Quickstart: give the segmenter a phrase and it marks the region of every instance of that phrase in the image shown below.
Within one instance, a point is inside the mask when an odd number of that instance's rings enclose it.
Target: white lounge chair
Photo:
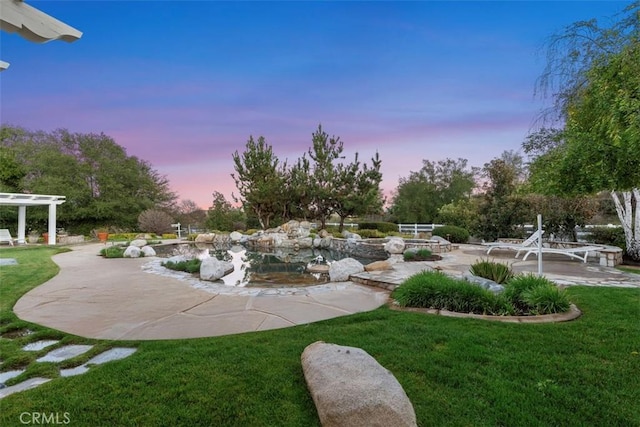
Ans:
[[[538,238],[544,234],[544,231],[536,230],[532,235],[521,243],[494,242],[487,243],[483,243],[484,246],[488,246],[487,255],[494,249],[505,249],[518,251],[517,252],[515,257],[518,258],[521,252],[525,251],[537,246]]]
[[[551,248],[545,247],[541,248],[542,253],[549,253],[565,255],[574,258],[581,260],[585,263],[587,262],[587,259],[590,252],[597,251],[604,248],[601,246],[581,246],[583,247],[563,248]],[[529,255],[532,254],[538,255],[538,248],[532,248],[527,252],[523,258],[523,261],[526,260]],[[583,255],[579,254],[583,253]]]
[[[0,243],[3,242],[8,242],[12,247],[14,244],[14,240],[11,235],[8,229],[0,229]]]

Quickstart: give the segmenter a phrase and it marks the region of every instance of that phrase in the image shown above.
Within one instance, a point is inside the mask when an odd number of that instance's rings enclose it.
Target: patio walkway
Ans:
[[[72,247],[72,251],[54,256],[53,260],[62,268],[57,276],[27,293],[14,305],[14,312],[22,319],[81,336],[100,339],[127,340],[170,339],[216,336],[294,326],[375,309],[387,302],[389,292],[381,288],[361,285],[353,282],[341,282],[302,288],[264,289],[215,286],[205,289],[194,287],[194,280],[169,274],[151,274],[157,261],[148,258],[128,259],[104,259],[97,255],[103,244],[86,244]],[[537,260],[517,261],[512,252],[494,250],[488,258],[485,254],[487,248],[471,245],[462,245],[459,249],[443,254],[443,260],[436,262],[396,262],[392,271],[361,273],[357,278],[388,284],[398,284],[408,276],[435,266],[450,274],[461,275],[468,272],[469,265],[480,259],[490,259],[511,264],[514,270],[520,272],[537,272]],[[544,274],[561,285],[640,287],[640,277],[592,263],[544,255]]]

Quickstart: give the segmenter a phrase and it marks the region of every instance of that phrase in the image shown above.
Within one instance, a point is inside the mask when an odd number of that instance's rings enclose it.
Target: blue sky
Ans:
[[[264,136],[279,158],[294,161],[311,147],[311,135],[320,123],[327,133],[341,137],[349,161],[355,152],[368,161],[378,151],[382,160],[383,187],[389,196],[400,179],[421,168],[423,159],[467,158],[470,165],[481,166],[506,150],[518,150],[544,102],[534,96],[534,85],[545,64],[541,48],[548,36],[575,22],[594,18],[604,25],[631,2],[603,1],[474,1],[354,2],[77,1],[26,1],[31,5],[84,32],[83,37],[74,43],[55,41],[44,44],[31,43],[14,34],[1,33],[0,58],[12,65],[0,75],[0,120],[4,123],[47,132],[62,127],[74,132],[105,132],[132,155],[142,158],[170,180],[173,191],[205,208],[210,206],[214,190],[230,198],[234,189],[232,153],[243,150],[249,135]]]

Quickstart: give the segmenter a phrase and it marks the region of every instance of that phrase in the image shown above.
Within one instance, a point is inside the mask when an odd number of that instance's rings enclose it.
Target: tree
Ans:
[[[588,194],[609,189],[624,230],[628,255],[640,261],[640,168],[636,165],[640,164],[640,1],[627,6],[619,20],[609,27],[601,27],[595,20],[575,23],[551,38],[547,46],[547,65],[536,86],[545,95],[552,91],[553,107],[542,115],[548,120],[550,110],[562,126],[562,142],[536,157],[532,164],[532,171],[537,177],[535,181],[548,193],[571,194]]]
[[[207,227],[211,230],[226,231],[231,231],[241,227],[235,227],[241,223],[244,223],[244,216],[242,211],[238,208],[234,208],[229,201],[227,201],[223,194],[216,191],[213,194],[213,203],[208,211],[206,223]]]
[[[284,190],[284,183],[286,164],[280,167],[280,162],[273,152],[272,148],[261,135],[256,142],[251,135],[245,146],[245,151],[240,155],[237,150],[233,155],[235,173],[231,175],[241,196],[235,200],[241,202],[246,210],[252,211],[258,218],[263,229],[269,228],[271,220],[278,214],[282,212],[282,205],[279,197]]]
[[[438,220],[438,211],[443,206],[461,199],[470,197],[472,191],[476,184],[475,177],[478,172],[476,168],[467,169],[467,159],[453,160],[448,158],[437,162],[423,160],[423,167],[417,172],[410,172],[409,178],[401,178],[395,193],[390,211],[393,217],[400,222],[412,223],[423,222],[431,223]]]
[[[354,161],[346,165],[340,164],[337,169],[336,200],[334,211],[340,218],[339,231],[341,232],[344,227],[344,220],[350,216],[357,216],[380,213],[384,203],[384,198],[379,187],[382,177],[380,170],[381,162],[378,153],[371,159],[372,165],[363,164],[361,168],[358,158],[358,153],[356,153]]]
[[[180,223],[182,228],[190,229],[193,228],[200,228],[204,227],[207,216],[207,212],[198,206],[194,201],[187,199],[183,200],[174,208],[173,215],[175,217],[176,221]]]
[[[324,229],[327,219],[335,209],[338,183],[339,179],[339,172],[336,161],[342,158],[343,144],[338,137],[330,136],[322,130],[322,126],[319,125],[317,130],[312,134],[312,148],[309,149],[308,154],[312,161],[311,166],[310,183],[311,199],[310,210],[313,218],[320,221],[320,228]]]
[[[66,196],[66,202],[58,208],[58,222],[70,231],[85,233],[98,226],[109,225],[131,229],[136,227],[139,214],[146,209],[157,208],[164,209],[172,204],[176,196],[169,188],[168,180],[154,170],[148,162],[126,154],[126,150],[105,134],[91,134],[71,133],[66,130],[58,130],[51,133],[35,132],[4,126],[0,130],[0,145],[3,150],[10,150],[25,174],[21,177],[18,187],[24,192],[47,194],[58,194]],[[46,211],[34,209],[29,216],[28,221],[44,221],[47,215]]]
[[[173,219],[169,214],[162,210],[156,209],[148,209],[141,213],[138,218],[138,226],[141,231],[153,233],[160,235],[173,231],[171,224],[173,223]]]

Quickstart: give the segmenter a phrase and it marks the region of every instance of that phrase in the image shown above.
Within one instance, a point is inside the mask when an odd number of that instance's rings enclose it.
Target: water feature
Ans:
[[[162,245],[154,247],[157,256],[168,258],[176,256],[183,256],[187,258],[202,258],[210,256],[232,263],[234,267],[234,271],[220,279],[225,285],[239,287],[302,287],[323,284],[329,281],[328,274],[308,272],[308,266],[324,263],[329,264],[334,261],[345,258],[348,254],[338,252],[325,249],[303,249],[297,250],[281,248],[270,251],[256,251],[250,250],[241,245],[235,245],[223,247],[206,244],[179,243],[179,244]],[[373,260],[360,260],[365,264]]]

